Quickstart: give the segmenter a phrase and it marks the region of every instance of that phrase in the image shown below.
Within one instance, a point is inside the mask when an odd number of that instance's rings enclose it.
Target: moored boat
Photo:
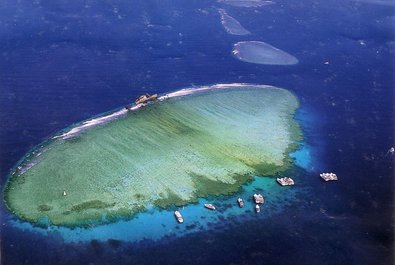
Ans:
[[[321,172],[320,177],[326,181],[331,181],[338,180],[337,175],[333,173],[322,173]]]
[[[285,177],[281,178],[277,178],[277,182],[281,185],[283,186],[287,186],[294,185],[295,183],[293,179],[289,177]]]
[[[259,213],[260,211],[260,207],[258,203],[257,205],[256,203],[255,208],[256,213]]]
[[[180,212],[179,211],[175,211],[174,214],[176,218],[179,223],[183,223],[184,221],[184,220]]]
[[[239,206],[241,209],[244,205],[244,202],[242,198],[239,197],[237,200]]]
[[[260,194],[254,194],[253,197],[256,204],[263,204],[264,202],[264,197]]]
[[[216,207],[214,205],[210,204],[204,204],[204,207],[211,210],[216,210]]]

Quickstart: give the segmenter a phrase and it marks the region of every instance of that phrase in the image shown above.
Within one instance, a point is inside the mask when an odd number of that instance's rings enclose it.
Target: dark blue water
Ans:
[[[62,239],[23,231],[10,225],[8,221],[14,218],[2,205],[1,246],[1,264],[261,264],[392,264],[394,243],[393,218],[394,157],[386,156],[387,150],[394,145],[394,109],[395,7],[350,1],[277,1],[274,5],[258,8],[240,8],[221,5],[213,1],[150,0],[132,1],[12,1],[2,0],[0,5],[0,170],[2,187],[10,169],[26,152],[55,132],[73,123],[129,103],[141,93],[162,93],[180,88],[218,83],[242,82],[274,85],[291,90],[301,99],[302,110],[314,117],[313,121],[301,119],[306,143],[320,151],[318,167],[312,172],[294,168],[307,192],[301,192],[290,207],[269,218],[243,222],[236,217],[224,221],[225,225],[214,231],[202,231],[178,239],[166,238],[159,242],[148,240],[136,243],[113,240],[65,244]],[[231,56],[232,44],[247,40],[263,41],[286,51],[299,59],[299,64],[292,66],[268,66],[241,62]],[[241,37],[227,34],[219,20],[218,7],[224,8],[253,34]],[[338,183],[323,183],[317,179],[317,171],[335,171],[341,177]]]

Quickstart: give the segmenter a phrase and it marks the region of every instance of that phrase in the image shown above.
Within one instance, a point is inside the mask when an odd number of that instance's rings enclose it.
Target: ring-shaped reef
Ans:
[[[288,153],[294,150],[301,139],[301,131],[293,116],[299,104],[294,94],[284,89],[261,85],[233,84],[220,84],[211,86],[182,90],[161,96],[158,101],[144,106],[136,106],[130,110],[122,110],[86,121],[65,130],[42,144],[24,157],[11,173],[4,191],[4,198],[7,206],[17,217],[35,224],[47,224],[76,227],[112,222],[124,218],[132,218],[137,212],[151,209],[155,206],[164,207],[184,205],[196,201],[200,197],[231,194],[255,176],[267,176],[283,171],[292,164]]]
[[[242,41],[235,44],[232,52],[233,56],[242,61],[252,63],[258,64],[273,65],[292,65],[298,63],[298,59],[284,51],[264,42],[258,41]]]

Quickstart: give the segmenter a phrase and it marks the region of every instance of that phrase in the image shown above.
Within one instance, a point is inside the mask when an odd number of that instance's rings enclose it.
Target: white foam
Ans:
[[[30,169],[38,163],[36,162],[33,162],[29,163],[26,165],[17,169],[21,170],[19,171],[19,175],[21,175],[28,171]]]
[[[67,132],[57,136],[53,137],[53,139],[59,138],[66,139],[70,138],[74,136],[81,131],[89,128],[94,126],[104,124],[117,118],[126,114],[128,110],[120,110],[118,111],[113,113],[102,117],[89,120],[82,123],[82,125],[76,127]],[[133,107],[129,110],[136,110],[142,106],[138,105]]]
[[[75,136],[79,133],[88,129],[96,126],[105,124],[109,122],[125,115],[130,111],[135,111],[146,105],[144,104],[139,104],[130,108],[129,110],[123,109],[120,110],[105,116],[100,117],[85,121],[80,125],[62,134],[53,137],[52,139],[60,138],[64,140],[71,138]],[[246,86],[252,86],[262,88],[272,87],[271,86],[265,85],[254,85],[242,83],[233,83],[229,84],[218,84],[210,86],[205,86],[190,88],[183,89],[160,96],[158,99],[160,101],[167,100],[165,99],[190,95],[198,92],[215,89],[219,89],[234,88]]]
[[[228,15],[226,11],[222,9],[219,9],[218,11],[221,17],[221,22],[226,31],[230,34],[235,35],[247,35],[251,33],[246,29],[234,18],[229,15]]]

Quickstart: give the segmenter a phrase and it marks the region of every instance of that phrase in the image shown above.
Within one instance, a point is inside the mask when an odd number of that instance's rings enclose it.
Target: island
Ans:
[[[67,128],[29,152],[12,170],[3,191],[4,201],[9,210],[19,218],[37,225],[44,224],[72,227],[81,227],[94,224],[102,224],[135,217],[138,212],[192,203],[203,197],[231,194],[239,190],[242,185],[257,176],[271,176],[288,168],[293,164],[289,154],[297,148],[302,136],[300,128],[294,118],[295,111],[300,106],[297,97],[288,90],[265,85],[235,84],[220,84],[210,86],[181,90],[158,97],[156,101],[140,108],[136,107],[105,114]]]

